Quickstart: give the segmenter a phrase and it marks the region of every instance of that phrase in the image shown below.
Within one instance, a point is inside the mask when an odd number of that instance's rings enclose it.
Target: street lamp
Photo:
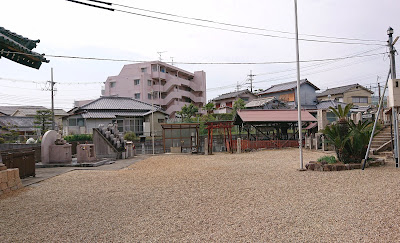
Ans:
[[[389,36],[393,35],[394,32],[392,27],[389,27],[387,31],[387,33]]]

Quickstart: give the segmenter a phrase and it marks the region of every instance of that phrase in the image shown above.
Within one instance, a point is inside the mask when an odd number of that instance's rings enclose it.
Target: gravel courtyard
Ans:
[[[180,242],[207,241],[228,242],[400,242],[400,172],[392,163],[383,167],[349,171],[323,172],[298,171],[298,149],[284,149],[241,154],[219,154],[208,156],[186,155],[167,155],[152,157],[119,171],[74,171],[47,180],[12,195],[0,198],[0,242]],[[325,154],[304,150],[304,161],[314,160]]]

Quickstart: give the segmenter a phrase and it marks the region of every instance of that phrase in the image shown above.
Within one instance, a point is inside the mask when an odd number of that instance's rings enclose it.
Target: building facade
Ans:
[[[116,123],[120,133],[133,132],[137,135],[151,136],[152,132],[154,132],[155,136],[162,136],[162,129],[160,124],[165,123],[166,119],[166,113],[158,108],[147,103],[130,98],[124,97],[101,97],[81,107],[77,107],[70,111],[70,115],[63,117],[63,135],[80,134],[93,134],[93,128],[98,128],[100,124],[107,125],[111,123]]]
[[[274,85],[267,89],[257,94],[259,98],[264,98],[273,96],[282,101],[286,102],[290,106],[297,107],[297,81],[290,82]],[[319,88],[306,79],[300,80],[300,97],[302,109],[316,109],[317,99],[316,94],[316,90],[319,90]]]
[[[222,94],[212,100],[213,104],[214,102],[215,109],[214,113],[229,113],[232,111],[233,105],[238,99],[242,99],[245,103],[247,103],[251,101],[256,98],[257,98],[257,96],[253,94],[253,93],[246,89],[247,90],[242,90],[228,93]]]
[[[117,76],[111,76],[107,78],[102,95],[111,96],[128,97],[143,101],[150,104],[154,104],[161,107],[166,113],[172,117],[185,105],[192,103],[201,109],[206,103],[206,74],[203,70],[192,73],[176,67],[159,61],[141,63],[125,65]]]
[[[350,85],[342,86],[325,90],[325,91],[316,95],[319,101],[331,100],[335,100],[341,102],[348,103],[346,104],[352,103],[359,106],[367,106],[371,105],[372,99],[371,95],[374,93],[372,91],[358,84],[352,84]]]

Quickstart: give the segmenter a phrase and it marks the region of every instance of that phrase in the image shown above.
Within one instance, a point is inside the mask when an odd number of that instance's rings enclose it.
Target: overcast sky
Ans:
[[[266,62],[295,61],[294,22],[294,0],[205,0],[201,1],[155,0],[138,1],[128,0],[112,0],[111,2],[143,9],[208,20],[263,29],[259,30],[222,25],[163,15],[117,6],[112,7],[132,13],[113,12],[80,5],[62,0],[1,0],[0,26],[31,39],[41,39],[35,51],[49,55],[58,55],[92,57],[138,61],[151,61],[159,59],[157,52],[165,51],[162,55],[163,61],[186,62],[249,62],[253,63]],[[301,78],[306,78],[322,90],[347,84],[360,83],[377,91],[377,76],[381,76],[378,82],[384,82],[389,68],[389,61],[386,53],[387,28],[392,25],[396,36],[400,35],[400,0],[298,0],[298,17],[300,38],[318,41],[300,41],[300,60],[310,60],[335,58],[359,55],[363,57],[321,62],[305,62],[301,64]],[[92,99],[100,96],[102,83],[110,76],[117,75],[126,62],[85,60],[49,57],[50,63],[46,63],[38,70],[19,65],[4,58],[0,58],[0,105],[42,105],[50,107],[50,94],[44,82],[50,79],[50,70],[53,66],[57,92],[55,98],[57,108],[71,109],[74,100]],[[207,101],[222,93],[234,91],[238,82],[243,89],[249,86],[244,84],[251,69],[254,75],[254,89],[265,89],[275,84],[296,80],[296,63],[283,64],[257,64],[235,65],[205,64],[174,64],[179,67],[189,71],[205,70],[207,77]],[[232,32],[177,23],[132,14],[140,14],[207,26],[281,37],[283,38]],[[324,38],[311,35],[356,39],[360,40]],[[329,43],[320,41],[341,42],[347,43]],[[398,70],[400,60],[396,60]],[[38,84],[30,81],[43,82]]]

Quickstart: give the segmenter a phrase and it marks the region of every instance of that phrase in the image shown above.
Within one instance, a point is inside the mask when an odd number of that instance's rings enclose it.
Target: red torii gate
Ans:
[[[213,130],[216,129],[223,129],[224,140],[227,151],[233,153],[233,146],[232,133],[233,121],[211,121],[204,123],[208,126],[206,128],[208,131],[208,150],[209,154],[212,154],[213,136]]]

